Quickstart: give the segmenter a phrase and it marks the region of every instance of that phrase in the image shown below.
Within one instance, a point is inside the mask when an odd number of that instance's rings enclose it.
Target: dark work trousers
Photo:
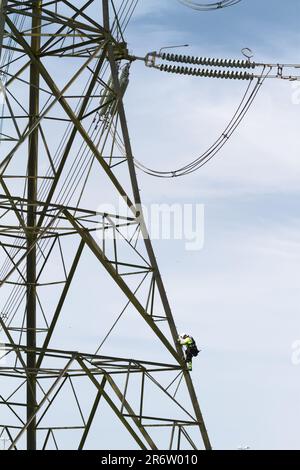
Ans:
[[[190,348],[187,348],[185,353],[186,357],[186,362],[191,362],[192,360],[193,355],[192,354]]]

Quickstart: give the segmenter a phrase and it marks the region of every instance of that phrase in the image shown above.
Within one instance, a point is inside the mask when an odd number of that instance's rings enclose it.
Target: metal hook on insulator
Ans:
[[[254,57],[254,53],[253,52],[250,48],[246,47],[241,50],[242,53],[248,60],[249,61]]]

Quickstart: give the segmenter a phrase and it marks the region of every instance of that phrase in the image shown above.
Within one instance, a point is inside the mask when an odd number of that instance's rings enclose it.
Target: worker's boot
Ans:
[[[191,362],[187,362],[187,367],[189,371],[192,371],[192,362],[190,361]]]

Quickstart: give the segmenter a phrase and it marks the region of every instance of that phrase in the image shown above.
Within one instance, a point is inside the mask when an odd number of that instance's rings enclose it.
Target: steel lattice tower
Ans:
[[[132,438],[132,446],[143,449],[172,448],[210,448],[210,443],[190,375],[185,366],[182,350],[176,341],[178,335],[141,209],[141,202],[123,103],[130,63],[122,29],[130,14],[125,2],[112,2],[108,0],[46,0],[26,1],[4,0],[1,4],[1,60],[0,77],[5,90],[1,129],[0,189],[1,297],[1,329],[5,339],[5,354],[0,364],[1,387],[0,394],[0,437],[8,439],[10,449],[84,448],[101,446],[97,418],[103,411],[103,406]],[[115,333],[120,324],[121,329],[140,333],[145,343],[140,360],[132,358],[129,345]],[[120,196],[128,208],[123,214],[94,210],[101,203],[114,203]],[[156,349],[155,361],[151,361],[147,348],[152,342]],[[118,302],[123,307],[119,316],[111,311]],[[107,285],[112,285],[115,294],[106,297]],[[93,320],[89,314],[94,307],[97,318]],[[78,333],[70,332],[74,323]],[[88,353],[81,348],[88,343]],[[99,303],[93,306],[98,295]]]

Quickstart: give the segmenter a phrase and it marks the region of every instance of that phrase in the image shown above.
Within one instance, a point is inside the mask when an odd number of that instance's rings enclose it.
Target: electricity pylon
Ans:
[[[5,339],[5,353],[0,363],[1,388],[0,395],[1,414],[0,437],[9,440],[9,449],[101,448],[101,424],[111,418],[119,426],[111,440],[116,439],[121,448],[123,435],[131,436],[130,446],[141,449],[174,448],[211,448],[207,432],[190,375],[185,366],[182,350],[176,341],[178,334],[144,219],[123,101],[128,81],[130,60],[122,31],[131,14],[132,2],[122,2],[119,6],[108,0],[6,1],[1,2],[1,80],[5,89],[1,129],[0,194],[0,238],[3,262],[0,274],[1,290],[1,329]],[[115,214],[97,209],[100,204],[114,204],[119,197],[127,208]],[[132,356],[132,342],[139,342],[141,353],[138,360]],[[120,302],[121,312],[113,312]]]

